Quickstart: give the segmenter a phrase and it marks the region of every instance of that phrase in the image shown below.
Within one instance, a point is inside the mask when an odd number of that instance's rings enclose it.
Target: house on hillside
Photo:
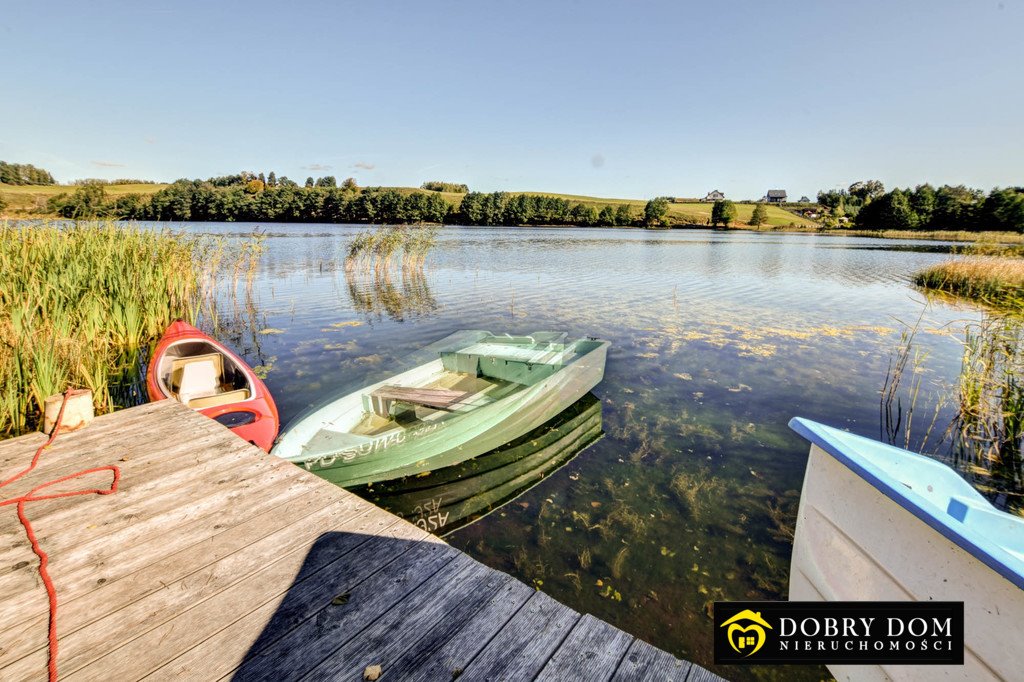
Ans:
[[[725,199],[724,193],[716,189],[711,191],[710,191],[702,201],[707,202],[711,202],[720,201]]]
[[[774,190],[770,189],[762,200],[768,203],[785,203],[787,200],[787,192],[784,190]]]

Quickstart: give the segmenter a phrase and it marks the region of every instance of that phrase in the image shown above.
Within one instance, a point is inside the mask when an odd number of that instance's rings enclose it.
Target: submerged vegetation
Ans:
[[[207,292],[211,290],[224,257],[224,243],[163,231],[95,222],[70,225],[49,223],[30,225],[0,224],[0,435],[14,435],[35,427],[46,397],[73,386],[91,389],[98,413],[138,400],[140,358],[144,350],[175,317],[195,321]],[[243,267],[252,267],[252,262],[243,257]]]
[[[955,260],[933,266],[917,274],[914,281],[925,289],[941,291],[972,299],[993,306],[1020,311],[1024,311],[1024,259],[1003,257],[987,257]]]

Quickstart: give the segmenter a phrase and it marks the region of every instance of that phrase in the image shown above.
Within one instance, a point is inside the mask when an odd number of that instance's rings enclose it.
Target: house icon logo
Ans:
[[[721,624],[720,627],[727,627],[726,636],[730,647],[738,654],[748,657],[752,655],[762,648],[767,638],[766,629],[773,629],[761,616],[761,611],[756,612],[746,609],[736,614]]]

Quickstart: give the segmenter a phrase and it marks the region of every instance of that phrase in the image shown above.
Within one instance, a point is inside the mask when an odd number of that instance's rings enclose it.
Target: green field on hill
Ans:
[[[701,225],[709,224],[713,205],[712,202],[687,201],[683,202],[670,202],[668,212],[675,221]],[[627,203],[632,206],[636,215],[642,215],[647,200],[634,199],[606,198],[578,195],[537,192],[521,192],[522,194],[557,197],[572,202],[592,205],[598,209],[607,205],[616,206]],[[814,222],[777,206],[767,205],[767,226],[787,226],[791,224],[798,226],[816,226]],[[755,204],[736,204],[739,223],[746,224],[750,220]]]
[[[21,214],[37,211],[45,211],[48,200],[53,197],[62,193],[73,193],[78,186],[60,185],[9,185],[0,183],[0,195],[8,204],[6,211],[14,217]],[[143,183],[139,184],[115,185],[104,185],[104,190],[108,196],[116,196],[134,193],[144,195],[153,194],[167,186],[167,184],[156,184]]]

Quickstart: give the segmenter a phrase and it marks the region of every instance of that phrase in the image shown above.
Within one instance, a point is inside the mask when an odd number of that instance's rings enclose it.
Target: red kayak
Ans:
[[[154,351],[147,373],[147,388],[151,401],[172,398],[223,424],[242,438],[269,452],[279,429],[279,415],[275,404],[266,386],[240,357],[215,340],[179,319],[170,325]]]

